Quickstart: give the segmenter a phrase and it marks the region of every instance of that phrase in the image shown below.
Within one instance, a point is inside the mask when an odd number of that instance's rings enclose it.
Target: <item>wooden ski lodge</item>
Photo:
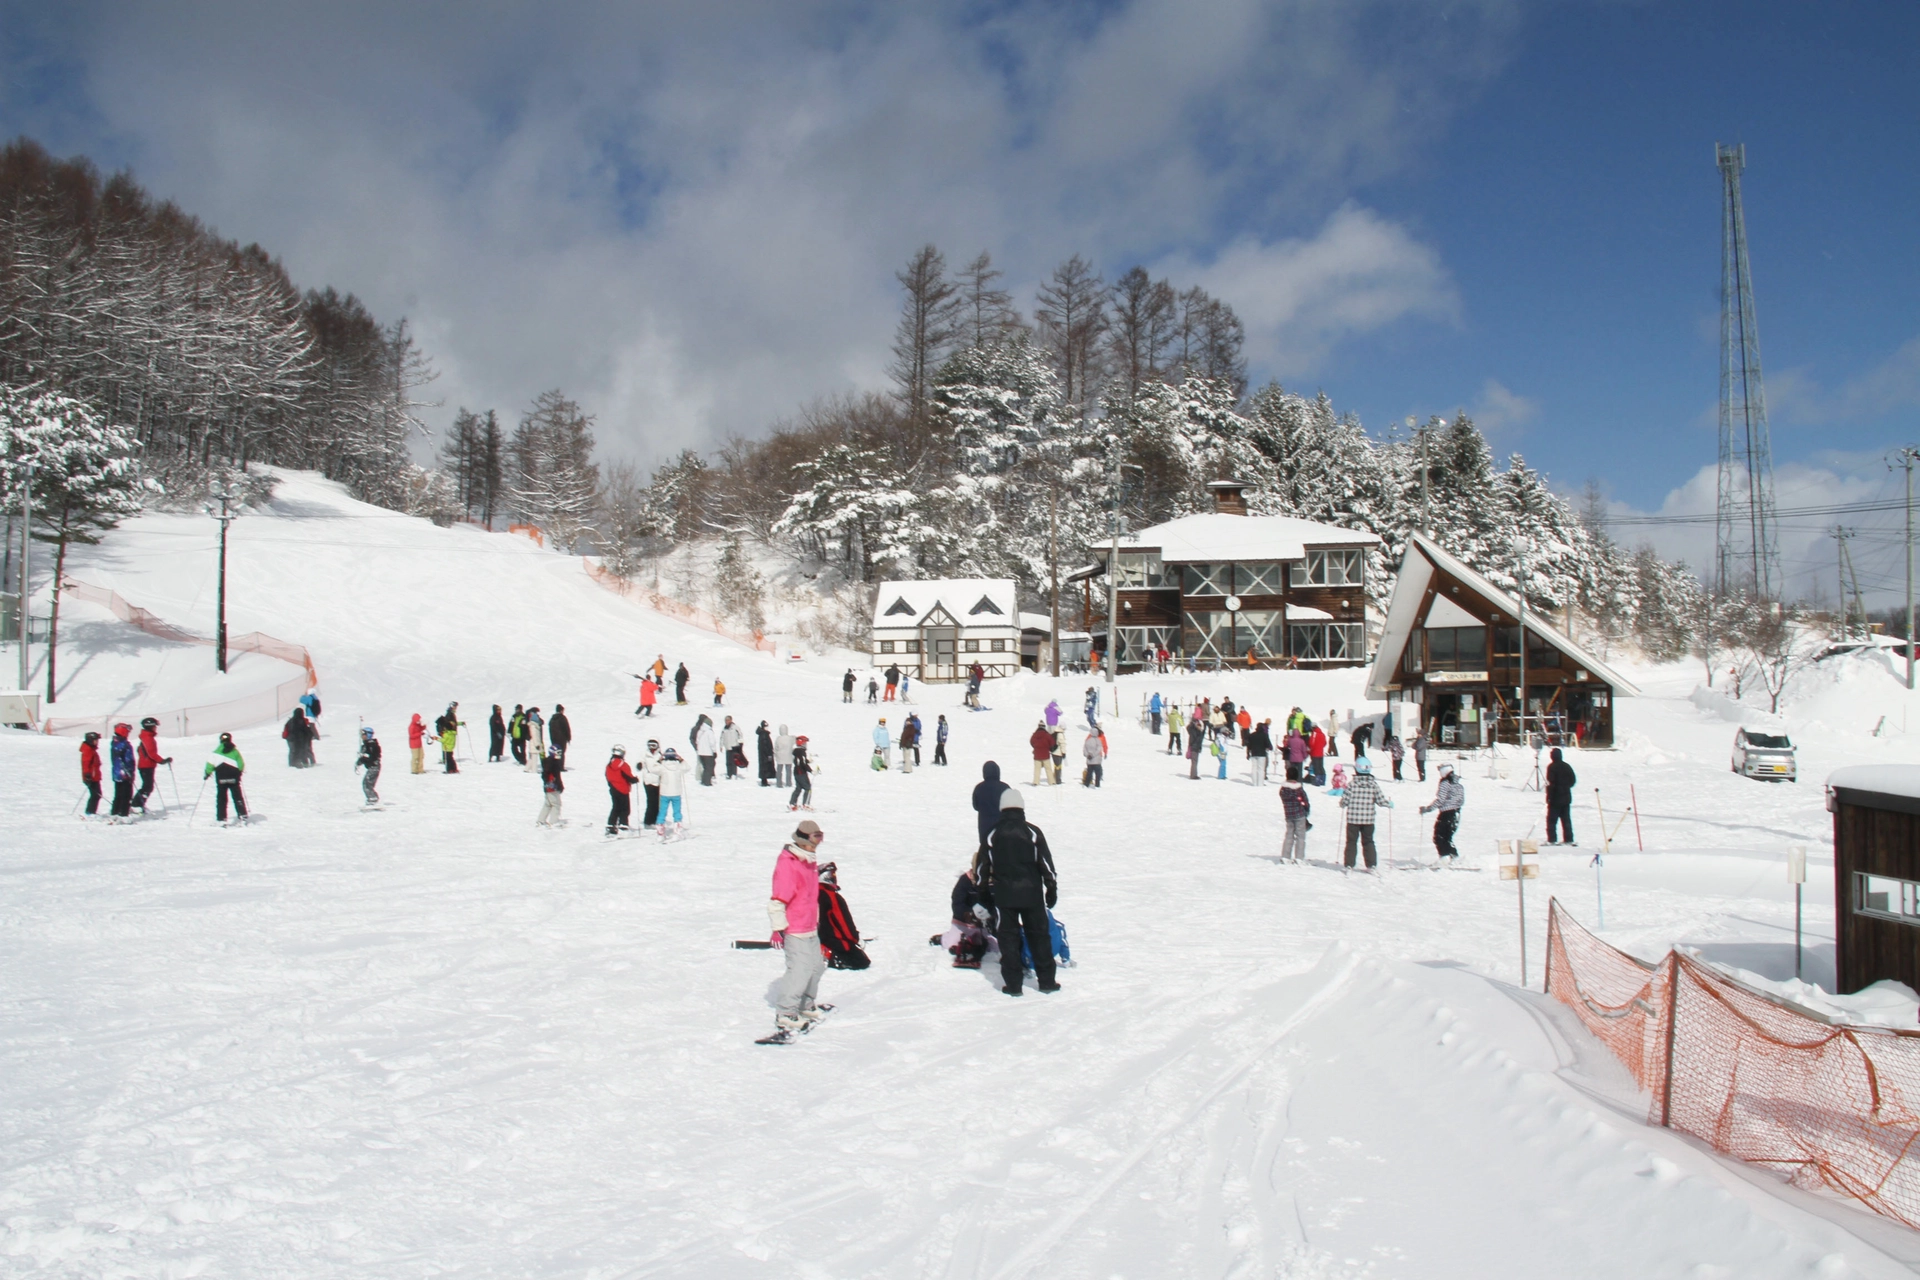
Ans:
[[[1367,552],[1380,541],[1373,534],[1299,518],[1249,516],[1242,482],[1223,480],[1209,484],[1216,511],[1181,517],[1121,538],[1117,566],[1117,670],[1142,667],[1162,647],[1182,662],[1229,665],[1296,666],[1318,667],[1361,666],[1367,653],[1366,596]],[[1106,575],[1111,547],[1095,547],[1099,562],[1073,576],[1083,581],[1083,623],[1103,648],[1104,628],[1093,624],[1093,579]]]
[[[970,579],[964,580],[886,581],[878,585],[872,623],[872,655],[875,668],[896,665],[919,681],[938,682],[964,679],[969,667],[978,662],[990,678],[1012,674],[1022,666],[1023,624],[1016,607],[1016,587],[1012,579]]]
[[[1518,601],[1422,535],[1412,534],[1401,564],[1367,685],[1367,697],[1390,702],[1395,725],[1422,724],[1436,746],[1479,747],[1493,741],[1520,742],[1523,670],[1525,728],[1545,734],[1551,743],[1601,747],[1613,746],[1615,698],[1638,695],[1634,686],[1535,612],[1527,613],[1523,656]]]

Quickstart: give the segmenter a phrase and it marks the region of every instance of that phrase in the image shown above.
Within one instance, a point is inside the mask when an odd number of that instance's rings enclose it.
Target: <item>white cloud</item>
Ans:
[[[1470,418],[1491,438],[1510,439],[1536,418],[1541,407],[1538,400],[1514,392],[1494,378],[1487,378],[1469,411]]]
[[[1458,298],[1448,273],[1433,249],[1418,242],[1403,228],[1366,209],[1349,204],[1337,209],[1315,236],[1263,244],[1247,237],[1231,243],[1204,267],[1178,256],[1160,262],[1159,272],[1194,281],[1213,294],[1230,300],[1247,328],[1249,359],[1283,377],[1309,373],[1343,337],[1375,330],[1409,317],[1448,320],[1457,314]]]
[[[654,456],[760,428],[810,396],[878,384],[897,301],[892,272],[921,242],[938,242],[957,261],[990,248],[1024,301],[1055,262],[1081,251],[1115,274],[1138,261],[1206,263],[1203,282],[1247,317],[1257,372],[1299,372],[1347,337],[1410,317],[1446,321],[1458,306],[1444,264],[1407,229],[1341,199],[1357,184],[1390,172],[1499,66],[1513,41],[1515,0],[1432,7],[1410,0],[1331,6],[1311,0],[1137,0],[1096,10],[765,3],[718,7],[558,3],[503,14],[462,5],[146,6],[100,0],[52,12],[36,28],[77,71],[81,104],[15,104],[8,129],[133,165],[143,182],[231,235],[281,254],[298,282],[356,291],[385,319],[408,313],[444,374],[434,394],[512,415],[541,389],[559,384],[585,401],[612,448]],[[0,31],[0,79],[17,53]]]
[[[1789,598],[1832,604],[1836,597],[1837,549],[1832,533],[1837,524],[1856,532],[1850,548],[1868,607],[1883,607],[1903,595],[1902,512],[1897,509],[1866,512],[1834,512],[1832,508],[1891,503],[1902,495],[1902,476],[1890,472],[1879,456],[1865,456],[1826,466],[1794,462],[1775,468],[1775,506],[1780,513],[1778,545]],[[1666,558],[1684,561],[1706,580],[1711,578],[1715,563],[1715,525],[1711,519],[1700,523],[1656,525],[1614,524],[1610,532],[1617,542],[1630,547],[1648,543]],[[1643,512],[1621,502],[1609,502],[1609,515],[1615,522],[1651,516],[1713,516],[1717,506],[1717,466],[1703,466],[1685,484],[1669,492],[1656,512]]]

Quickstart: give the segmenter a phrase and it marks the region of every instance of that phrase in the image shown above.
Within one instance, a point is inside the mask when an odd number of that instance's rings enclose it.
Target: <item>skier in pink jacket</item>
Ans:
[[[802,820],[776,860],[768,909],[774,942],[785,950],[786,970],[779,989],[775,1042],[807,1029],[823,1015],[816,1005],[818,986],[826,965],[819,939],[819,873],[816,854],[825,834],[813,820]]]

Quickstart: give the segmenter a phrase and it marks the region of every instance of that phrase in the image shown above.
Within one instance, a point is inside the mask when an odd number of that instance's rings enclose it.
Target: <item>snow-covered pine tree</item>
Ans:
[[[97,544],[100,534],[141,510],[145,498],[158,493],[158,485],[139,474],[137,441],[131,432],[107,422],[80,400],[49,391],[27,391],[0,383],[0,488],[11,496],[30,488],[33,507],[32,538],[55,546],[48,646],[46,702],[55,703],[58,690],[56,663],[60,604],[66,554],[72,544]]]
[[[540,529],[554,547],[569,552],[591,526],[598,503],[599,471],[591,459],[594,442],[591,427],[593,419],[557,388],[540,394],[513,437],[518,476],[512,495],[522,514]]]
[[[757,635],[765,630],[765,582],[745,554],[740,534],[736,532],[729,537],[714,568],[714,593],[722,614],[739,621]]]
[[[795,465],[795,475],[802,485],[773,529],[774,536],[788,538],[822,560],[839,562],[861,582],[873,581],[878,568],[913,559],[913,537],[921,531],[916,518],[919,500],[879,451],[844,444],[831,447],[817,458]]]

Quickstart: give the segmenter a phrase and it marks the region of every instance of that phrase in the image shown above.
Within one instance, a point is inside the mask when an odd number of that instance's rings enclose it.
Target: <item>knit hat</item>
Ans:
[[[818,879],[821,884],[837,887],[837,871],[836,864],[832,862],[819,863],[818,870]]]
[[[824,834],[818,824],[810,819],[805,819],[798,824],[795,830],[796,835],[812,839]]]
[[[1010,787],[1000,795],[999,806],[1001,811],[1012,809],[1024,810],[1024,800],[1019,790]]]
[[[1371,764],[1367,757],[1361,756],[1354,763],[1353,768],[1356,773],[1365,775],[1371,773]]]

